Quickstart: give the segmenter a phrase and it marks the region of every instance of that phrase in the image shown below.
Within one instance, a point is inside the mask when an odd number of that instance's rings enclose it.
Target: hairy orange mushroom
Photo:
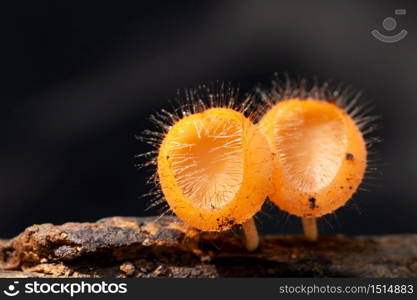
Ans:
[[[353,195],[362,181],[367,167],[367,153],[366,142],[360,129],[370,120],[356,115],[356,120],[343,109],[338,99],[331,98],[332,102],[327,101],[324,93],[302,92],[298,91],[278,101],[272,97],[270,108],[262,118],[258,125],[261,131],[265,136],[274,155],[273,162],[274,166],[272,178],[274,191],[269,195],[270,200],[287,212],[302,218],[305,235],[309,240],[316,240],[318,235],[316,222],[316,218],[332,212],[344,205]]]
[[[223,231],[231,228],[237,224],[241,224],[245,235],[245,246],[250,251],[257,248],[259,240],[255,224],[252,218],[261,208],[267,195],[271,189],[272,156],[265,138],[254,124],[241,112],[234,110],[227,106],[209,108],[200,102],[198,108],[194,105],[192,110],[177,118],[171,115],[172,125],[167,126],[158,146],[156,162],[160,188],[169,207],[179,218],[189,225],[198,229],[206,231]]]

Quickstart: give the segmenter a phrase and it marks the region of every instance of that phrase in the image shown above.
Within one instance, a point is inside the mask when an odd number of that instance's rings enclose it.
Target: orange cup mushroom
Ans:
[[[266,138],[273,154],[273,171],[272,175],[273,191],[269,196],[270,200],[280,207],[284,211],[302,218],[305,234],[308,239],[313,240],[317,239],[317,231],[316,218],[333,212],[340,207],[344,206],[356,191],[362,180],[367,166],[367,153],[366,144],[361,132],[350,115],[336,104],[311,98],[304,99],[293,98],[278,102],[264,115],[258,124],[259,128]]]
[[[267,141],[256,126],[240,112],[227,108],[210,108],[198,113],[188,115],[177,121],[168,131],[160,144],[157,160],[157,172],[161,189],[170,208],[179,218],[192,227],[205,231],[223,231],[231,228],[237,224],[242,224],[244,232],[246,236],[245,245],[248,250],[253,250],[257,248],[259,239],[254,222],[252,218],[260,209],[266,197],[271,191],[272,156]]]

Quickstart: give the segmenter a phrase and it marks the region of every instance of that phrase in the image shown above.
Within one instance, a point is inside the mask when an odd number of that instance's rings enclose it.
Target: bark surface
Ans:
[[[154,218],[113,217],[100,220],[94,223],[68,223],[61,225],[44,224],[30,226],[18,236],[10,240],[0,240],[0,277],[243,277],[417,277],[417,235],[359,236],[355,237],[335,236],[320,236],[318,242],[308,242],[300,236],[272,235],[262,237],[260,249],[250,254],[242,246],[242,242],[238,234],[230,232],[213,234],[198,231],[187,226],[174,217]]]

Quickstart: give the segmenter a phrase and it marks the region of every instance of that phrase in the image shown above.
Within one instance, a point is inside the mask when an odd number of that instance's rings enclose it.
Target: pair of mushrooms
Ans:
[[[260,105],[264,111],[258,119],[253,114],[246,118],[248,101],[237,110],[231,95],[229,105],[214,102],[228,93],[217,94],[209,93],[209,105],[205,104],[198,96],[191,109],[182,109],[181,117],[164,111],[157,120],[164,132],[154,134],[157,146],[155,162],[157,166],[157,176],[162,193],[171,210],[183,221],[192,227],[205,231],[225,231],[238,224],[242,225],[245,247],[251,252],[259,246],[259,238],[253,217],[261,208],[267,197],[281,209],[291,214],[301,217],[305,238],[315,241],[318,235],[316,218],[332,212],[345,204],[352,196],[362,181],[367,164],[367,148],[361,130],[365,122],[355,116],[354,104],[343,104],[342,97],[322,88],[321,93],[314,89],[307,91],[298,88],[280,95],[272,92],[266,93],[266,101]]]

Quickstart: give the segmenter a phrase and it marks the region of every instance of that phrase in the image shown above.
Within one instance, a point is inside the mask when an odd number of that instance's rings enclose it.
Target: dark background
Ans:
[[[382,160],[380,167],[384,174],[370,182],[377,186],[355,195],[354,200],[331,216],[320,219],[321,230],[332,233],[372,234],[417,232],[417,81],[417,5],[415,1],[286,1],[180,1],[114,2],[38,1],[15,2],[13,7],[1,4],[0,127],[0,237],[11,237],[33,223],[79,221],[93,221],[104,216],[159,214],[157,210],[144,213],[147,203],[138,197],[149,189],[143,185],[148,173],[136,170],[134,155],[148,149],[133,137],[150,126],[147,117],[159,109],[168,107],[168,99],[174,98],[177,88],[191,87],[218,79],[239,82],[242,92],[249,91],[257,83],[268,84],[274,72],[287,72],[294,76],[315,77],[350,84],[362,91],[375,105],[374,114],[381,115],[383,128],[378,133],[385,141],[375,147]],[[260,230],[271,232],[299,232],[299,221],[268,205],[259,218]],[[380,43],[369,34],[375,28],[387,34],[380,23],[387,16],[395,17],[398,23],[395,33],[404,28],[410,33],[404,40],[394,44]],[[407,16],[394,16],[395,8],[407,8]]]

